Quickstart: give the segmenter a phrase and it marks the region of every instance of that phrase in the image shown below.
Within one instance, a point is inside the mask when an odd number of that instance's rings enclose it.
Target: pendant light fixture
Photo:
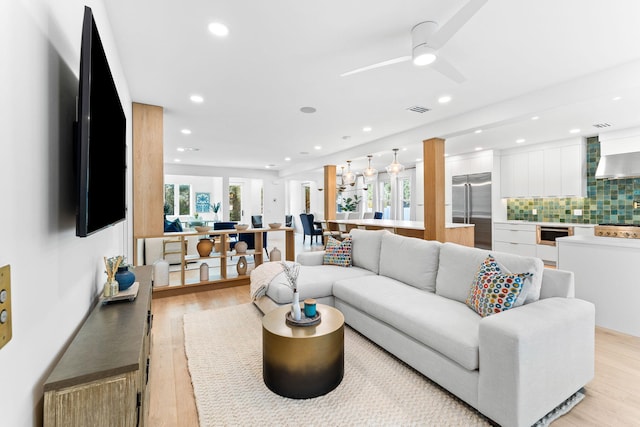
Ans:
[[[394,159],[392,163],[386,167],[387,174],[388,173],[394,175],[396,175],[404,171],[405,167],[397,161],[397,152],[400,150],[396,148],[393,149],[394,155]]]
[[[349,185],[354,186],[356,182],[356,177],[355,173],[352,172],[350,168],[351,161],[347,159],[347,169],[346,173],[343,171],[342,179],[343,185]]]
[[[370,182],[374,181],[378,174],[378,171],[374,168],[371,167],[371,161],[373,156],[371,155],[367,155],[368,161],[368,166],[363,172],[364,181],[366,182]]]

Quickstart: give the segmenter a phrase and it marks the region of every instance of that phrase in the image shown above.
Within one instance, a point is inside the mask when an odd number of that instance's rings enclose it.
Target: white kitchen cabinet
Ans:
[[[541,150],[537,150],[528,153],[528,196],[539,197],[545,194],[544,189],[544,152]]]
[[[505,252],[525,256],[537,257],[536,244],[536,226],[533,224],[524,224],[504,223],[496,222],[494,225],[494,243],[493,247],[494,251]]]
[[[640,337],[640,312],[637,307],[640,296],[640,288],[635,267],[640,259],[640,240],[632,239],[575,235],[571,237],[565,237],[558,240],[558,269],[572,271],[575,276],[575,297],[595,303],[595,317],[596,325]]]
[[[575,196],[582,197],[586,195],[586,155],[584,138],[542,144],[503,151],[501,158],[501,197],[558,197]]]
[[[501,193],[502,197],[527,197],[529,194],[529,153],[515,153],[517,154],[506,155],[501,158]]]
[[[556,265],[558,257],[557,252],[557,246],[547,245],[540,245],[539,243],[536,247],[536,257],[542,259],[545,264],[549,265]]]
[[[562,195],[567,196],[586,196],[586,155],[584,145],[562,146],[561,153],[562,164],[561,173]]]
[[[543,168],[544,172],[544,190],[543,194],[546,196],[560,196],[563,194],[562,187],[562,171],[563,167],[562,160],[562,148],[550,148],[552,149],[540,150],[543,152],[544,164]]]

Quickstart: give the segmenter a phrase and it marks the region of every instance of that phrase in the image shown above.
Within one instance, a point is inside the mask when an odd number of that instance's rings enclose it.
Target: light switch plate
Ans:
[[[12,338],[12,322],[11,299],[11,288],[10,265],[0,267],[0,349]]]

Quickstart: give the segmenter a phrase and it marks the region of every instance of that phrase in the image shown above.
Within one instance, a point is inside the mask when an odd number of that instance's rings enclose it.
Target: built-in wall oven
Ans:
[[[570,226],[565,226],[537,225],[537,244],[556,246],[556,239],[561,237],[572,236],[574,233],[574,227]]]

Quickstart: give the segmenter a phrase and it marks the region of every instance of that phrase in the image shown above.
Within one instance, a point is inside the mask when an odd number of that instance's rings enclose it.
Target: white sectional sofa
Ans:
[[[344,315],[346,323],[464,401],[495,422],[504,426],[530,426],[589,382],[594,377],[594,305],[574,298],[573,272],[545,269],[540,259],[481,250],[458,245],[398,236],[385,231],[366,231],[356,229],[352,231],[352,267],[322,265],[324,252],[309,252],[298,255],[298,262],[302,264],[298,281],[299,299],[310,298],[337,307]],[[532,283],[524,305],[483,318],[466,305],[465,301],[480,265],[490,252],[502,266],[514,273],[533,272]],[[269,285],[265,294],[254,302],[264,313],[279,305],[291,303],[292,295],[282,276],[276,276]]]

